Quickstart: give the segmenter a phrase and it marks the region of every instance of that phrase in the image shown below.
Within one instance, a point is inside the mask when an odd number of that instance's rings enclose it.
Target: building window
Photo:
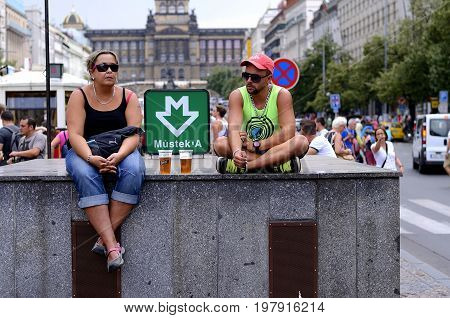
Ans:
[[[105,41],[103,47],[103,49],[108,50],[110,49],[110,42],[109,41]]]
[[[113,44],[113,50],[118,51],[119,49],[119,42],[118,41],[114,41]]]
[[[165,53],[164,53],[163,52],[160,56],[160,61],[164,63],[165,61],[166,63],[167,57]]]
[[[201,69],[200,74],[201,79],[206,79],[207,75],[206,71],[205,69]]]
[[[200,47],[201,49],[205,49],[206,47],[206,41],[205,40],[201,40],[200,43]]]
[[[163,14],[166,14],[167,12],[167,8],[165,4],[161,4],[160,8],[160,12]]]
[[[176,10],[175,5],[170,5],[168,9],[169,14],[175,14],[176,12]]]
[[[225,45],[226,49],[231,49],[232,47],[232,41],[230,40],[226,40]]]
[[[178,60],[180,63],[184,63],[185,60],[184,55],[185,54],[179,54],[178,56]]]
[[[134,50],[137,49],[137,42],[135,41],[131,41],[130,44],[130,49]]]
[[[223,49],[223,40],[218,40],[216,43],[217,49]]]
[[[217,56],[217,62],[219,63],[223,63],[223,55],[219,54]]]
[[[144,80],[145,78],[145,72],[142,70],[141,69],[139,76],[141,80]]]
[[[127,64],[128,62],[128,56],[123,54],[122,53],[121,59],[122,63],[123,63]]]
[[[178,12],[179,14],[183,14],[185,13],[184,6],[182,2],[179,2],[178,7]]]
[[[229,63],[232,61],[232,55],[228,53],[226,55],[226,62]]]
[[[185,78],[185,76],[184,69],[179,69],[178,76],[179,80],[184,80]]]
[[[208,63],[214,63],[215,62],[214,55],[209,55],[208,58]]]
[[[171,53],[169,56],[169,62],[171,63],[175,63],[175,54]]]
[[[206,55],[204,54],[203,53],[200,57],[200,61],[201,63],[205,63],[206,61]]]
[[[167,79],[167,73],[166,69],[161,69],[161,79]]]
[[[208,48],[210,49],[214,49],[215,45],[214,47],[214,40],[209,40],[208,43]]]
[[[241,41],[239,40],[234,40],[234,48],[236,49],[240,49],[241,47]]]

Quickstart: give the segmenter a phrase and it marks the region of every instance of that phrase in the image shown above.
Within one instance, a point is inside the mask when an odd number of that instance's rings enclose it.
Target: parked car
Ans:
[[[419,115],[416,120],[414,129],[413,138],[412,156],[414,169],[418,169],[420,173],[424,172],[428,166],[442,166],[445,159],[448,133],[450,126],[450,114],[430,114],[426,115]]]

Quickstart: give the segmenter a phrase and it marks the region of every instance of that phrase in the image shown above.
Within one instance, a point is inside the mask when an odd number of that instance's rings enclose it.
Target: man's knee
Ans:
[[[309,149],[309,143],[306,137],[305,137],[301,135],[296,135],[294,138],[295,156],[302,158],[306,155]]]

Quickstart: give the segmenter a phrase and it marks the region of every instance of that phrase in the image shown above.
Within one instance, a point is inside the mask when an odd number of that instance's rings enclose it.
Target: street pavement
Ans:
[[[401,253],[401,297],[450,297],[450,177],[446,175],[442,168],[434,169],[424,176],[412,168],[411,149],[412,145],[408,143],[395,143],[395,150],[405,167],[405,172],[400,181],[401,203],[400,213]]]

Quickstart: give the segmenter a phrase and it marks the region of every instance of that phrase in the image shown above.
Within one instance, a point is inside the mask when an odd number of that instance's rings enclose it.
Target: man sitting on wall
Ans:
[[[214,144],[214,150],[219,157],[216,166],[218,173],[242,173],[262,170],[285,173],[299,172],[299,162],[297,158],[304,156],[308,150],[308,142],[305,137],[296,134],[295,120],[292,97],[289,91],[271,83],[274,66],[274,61],[264,54],[260,53],[242,62],[241,66],[246,67],[242,75],[246,85],[233,91],[229,99],[228,137],[218,138]]]

